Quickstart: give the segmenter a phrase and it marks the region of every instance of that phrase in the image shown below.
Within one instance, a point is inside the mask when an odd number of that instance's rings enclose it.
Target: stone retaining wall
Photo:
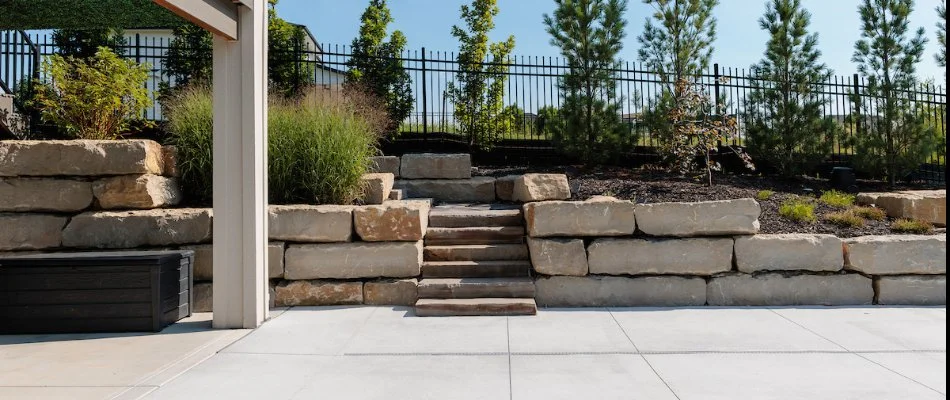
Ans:
[[[640,204],[602,197],[583,202],[563,201],[527,203],[524,207],[531,258],[535,273],[538,305],[553,307],[604,306],[702,306],[857,305],[879,304],[896,305],[946,305],[946,235],[921,236],[899,235],[862,237],[843,240],[831,235],[809,234],[758,234],[759,205],[753,199],[690,203]]]

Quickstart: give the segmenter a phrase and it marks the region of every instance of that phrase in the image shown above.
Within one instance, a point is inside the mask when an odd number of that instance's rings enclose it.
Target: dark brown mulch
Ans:
[[[818,223],[806,223],[789,220],[779,215],[778,210],[783,201],[795,196],[818,196],[824,191],[832,189],[826,180],[809,178],[791,179],[745,175],[714,175],[713,186],[707,187],[702,180],[657,171],[634,170],[618,168],[598,168],[586,170],[572,166],[562,167],[506,167],[502,168],[478,167],[478,174],[486,176],[500,176],[530,172],[564,173],[570,178],[574,200],[583,200],[596,195],[607,195],[640,203],[674,202],[681,201],[687,202],[755,198],[762,189],[776,192],[767,200],[758,200],[762,209],[760,219],[761,233],[825,233],[845,237],[869,235],[892,234],[889,221],[867,221],[863,228],[844,228],[824,222],[821,216],[839,210],[819,203],[815,209]],[[858,191],[871,192],[906,189],[911,187],[889,188],[885,183],[876,181],[858,181]]]

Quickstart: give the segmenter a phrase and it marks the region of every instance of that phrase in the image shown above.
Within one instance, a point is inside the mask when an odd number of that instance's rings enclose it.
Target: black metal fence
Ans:
[[[539,110],[548,107],[559,108],[563,101],[557,82],[569,69],[561,57],[516,56],[504,61],[507,66],[504,101],[505,106],[517,106],[521,111],[522,118],[511,133],[498,134],[496,146],[489,152],[478,152],[483,159],[498,162],[531,163],[546,159],[561,163],[566,160],[554,150],[550,134],[539,120]],[[421,150],[468,151],[468,139],[454,114],[454,109],[447,90],[460,68],[454,52],[429,51],[424,49],[404,51],[399,58],[410,76],[414,101],[413,112],[401,124],[399,137],[386,145],[396,152]],[[637,145],[627,161],[635,164],[655,159],[659,138],[642,119],[652,101],[667,89],[659,75],[634,62],[625,62],[613,72],[616,82],[616,92],[604,99],[618,105],[631,137],[637,137]],[[59,52],[48,35],[29,36],[13,31],[2,31],[0,38],[0,80],[14,91],[23,77],[39,76],[37,66],[42,58]],[[302,44],[297,50],[275,56],[281,62],[293,62],[312,75],[305,83],[333,89],[342,86],[352,53],[349,46]],[[739,133],[733,145],[742,145],[746,139],[744,113],[755,77],[750,69],[714,66],[698,79],[721,104],[727,113],[737,117]],[[946,93],[944,87],[924,82],[910,97],[925,110],[927,122],[938,132],[940,147],[922,167],[923,179],[943,183],[946,151]],[[862,127],[851,124],[848,117],[859,111],[868,113],[874,110],[855,110],[851,98],[853,93],[863,93],[866,83],[856,74],[852,76],[833,76],[825,82],[816,82],[820,89],[814,95],[824,98],[823,114],[841,123],[848,137],[861,133]],[[125,57],[151,64],[152,70],[146,85],[153,97],[162,81],[174,87],[174,80],[162,71],[169,44],[169,38],[136,34],[128,36],[128,44],[122,49]],[[855,151],[846,138],[836,141],[829,165],[848,164]],[[156,102],[145,114],[146,119],[162,120],[160,103]]]

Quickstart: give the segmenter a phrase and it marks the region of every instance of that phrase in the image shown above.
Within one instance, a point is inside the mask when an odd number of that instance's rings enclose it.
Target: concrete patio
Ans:
[[[417,318],[406,308],[374,307],[298,308],[285,311],[255,331],[208,331],[206,315],[154,335],[0,336],[0,398],[123,398],[188,399],[197,398],[266,399],[634,399],[942,399],[946,397],[946,308],[826,308],[822,307],[778,308],[581,309],[541,310],[536,317],[481,317]]]

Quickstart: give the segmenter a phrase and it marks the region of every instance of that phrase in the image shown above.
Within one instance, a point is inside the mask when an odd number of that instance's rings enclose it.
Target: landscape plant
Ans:
[[[773,190],[759,190],[756,195],[756,199],[760,201],[765,201],[770,199],[775,193]]]
[[[83,59],[94,57],[98,51],[100,47],[106,47],[116,54],[121,55],[125,54],[125,48],[127,42],[123,35],[123,30],[114,28],[86,28],[82,29],[60,29],[54,30],[51,36],[52,42],[57,49],[57,54],[66,57],[70,56]]]
[[[820,203],[836,208],[848,208],[854,205],[855,199],[854,195],[836,190],[830,190],[822,193],[819,199]]]
[[[504,113],[504,100],[509,58],[515,45],[514,36],[509,36],[504,42],[489,43],[489,34],[494,27],[494,18],[500,11],[496,0],[475,0],[469,5],[461,5],[461,19],[465,22],[466,28],[454,25],[450,34],[459,40],[458,69],[454,82],[449,82],[447,94],[454,107],[454,115],[462,134],[467,137],[469,147],[476,149],[487,149],[492,147],[495,141],[511,132],[515,123],[514,118],[508,113]]]
[[[410,76],[403,66],[400,58],[406,46],[406,38],[400,30],[394,30],[386,41],[389,24],[394,21],[385,0],[372,0],[362,15],[359,36],[352,41],[352,56],[347,64],[349,68],[346,78],[347,84],[355,86],[357,90],[366,90],[381,99],[385,99],[386,107],[390,120],[389,133],[397,133],[399,124],[407,118],[412,110],[414,100],[410,84]]]
[[[811,223],[815,222],[817,219],[815,215],[815,205],[813,200],[803,197],[797,197],[797,196],[785,200],[780,206],[779,211],[780,216],[781,216],[792,221]]]
[[[34,105],[41,110],[43,120],[59,127],[68,135],[82,139],[115,139],[125,132],[131,120],[141,120],[144,110],[152,104],[145,86],[150,66],[122,58],[107,48],[101,46],[93,57],[86,59],[53,55],[43,61],[42,69],[47,81],[35,87]]]
[[[935,54],[935,58],[939,66],[946,68],[946,6],[945,2],[941,2],[936,9],[939,18],[937,25],[938,52]],[[946,78],[946,71],[945,76]]]
[[[697,170],[702,171],[707,185],[712,186],[713,171],[721,171],[721,165],[713,158],[713,154],[719,151],[720,143],[728,143],[738,136],[736,118],[725,114],[720,108],[709,104],[710,99],[703,85],[690,82],[682,78],[674,88],[673,107],[668,113],[671,132],[669,139],[661,144],[661,151],[679,173],[685,175]],[[746,168],[755,170],[750,157],[741,150],[730,146],[726,146],[745,163]]]
[[[886,220],[886,214],[885,210],[875,207],[854,207],[850,210],[856,215],[867,220],[882,221]]]
[[[864,0],[859,7],[862,30],[861,39],[856,42],[853,59],[866,82],[862,90],[852,94],[853,110],[852,121],[858,124],[858,132],[854,135],[855,163],[858,168],[874,176],[883,177],[892,185],[899,179],[906,177],[930,156],[936,145],[935,133],[919,110],[921,106],[912,94],[918,87],[916,68],[922,57],[926,40],[923,27],[911,32],[908,21],[914,5],[913,0]]]
[[[808,34],[811,14],[801,6],[800,0],[772,0],[767,6],[765,14],[759,21],[761,28],[770,34],[764,58],[752,68],[755,75],[750,81],[751,90],[746,105],[745,116],[746,144],[759,161],[770,164],[786,177],[801,174],[826,159],[831,152],[838,126],[834,120],[822,116],[823,107],[830,101],[821,94],[822,84],[830,78],[832,73],[819,59],[822,53],[817,49],[818,33]]]
[[[865,220],[860,216],[851,210],[845,210],[826,214],[823,219],[827,222],[840,227],[855,228],[863,227],[865,224]]]
[[[353,91],[343,94],[324,89],[305,89],[299,98],[274,97],[270,103],[268,121],[268,148],[269,202],[276,204],[304,203],[311,204],[349,204],[359,197],[362,189],[361,177],[369,170],[369,158],[377,153],[377,141],[388,125],[389,119],[379,101],[372,96]],[[197,205],[210,205],[212,198],[212,105],[210,88],[205,85],[196,85],[177,91],[169,97],[165,111],[172,144],[177,146],[182,188],[190,203]]]
[[[934,231],[933,225],[927,222],[913,219],[897,219],[891,223],[891,230],[896,233],[915,234],[930,234]]]
[[[622,49],[626,24],[623,15],[627,7],[627,0],[555,0],[556,8],[552,15],[545,14],[544,19],[547,31],[552,37],[551,44],[559,48],[566,61],[567,71],[559,79],[559,88],[563,102],[559,111],[559,123],[551,127],[554,144],[563,152],[577,157],[587,163],[607,161],[620,155],[629,143],[636,143],[636,139],[631,137],[621,119],[621,99],[616,92],[616,78],[614,70],[620,67],[619,53]]]

